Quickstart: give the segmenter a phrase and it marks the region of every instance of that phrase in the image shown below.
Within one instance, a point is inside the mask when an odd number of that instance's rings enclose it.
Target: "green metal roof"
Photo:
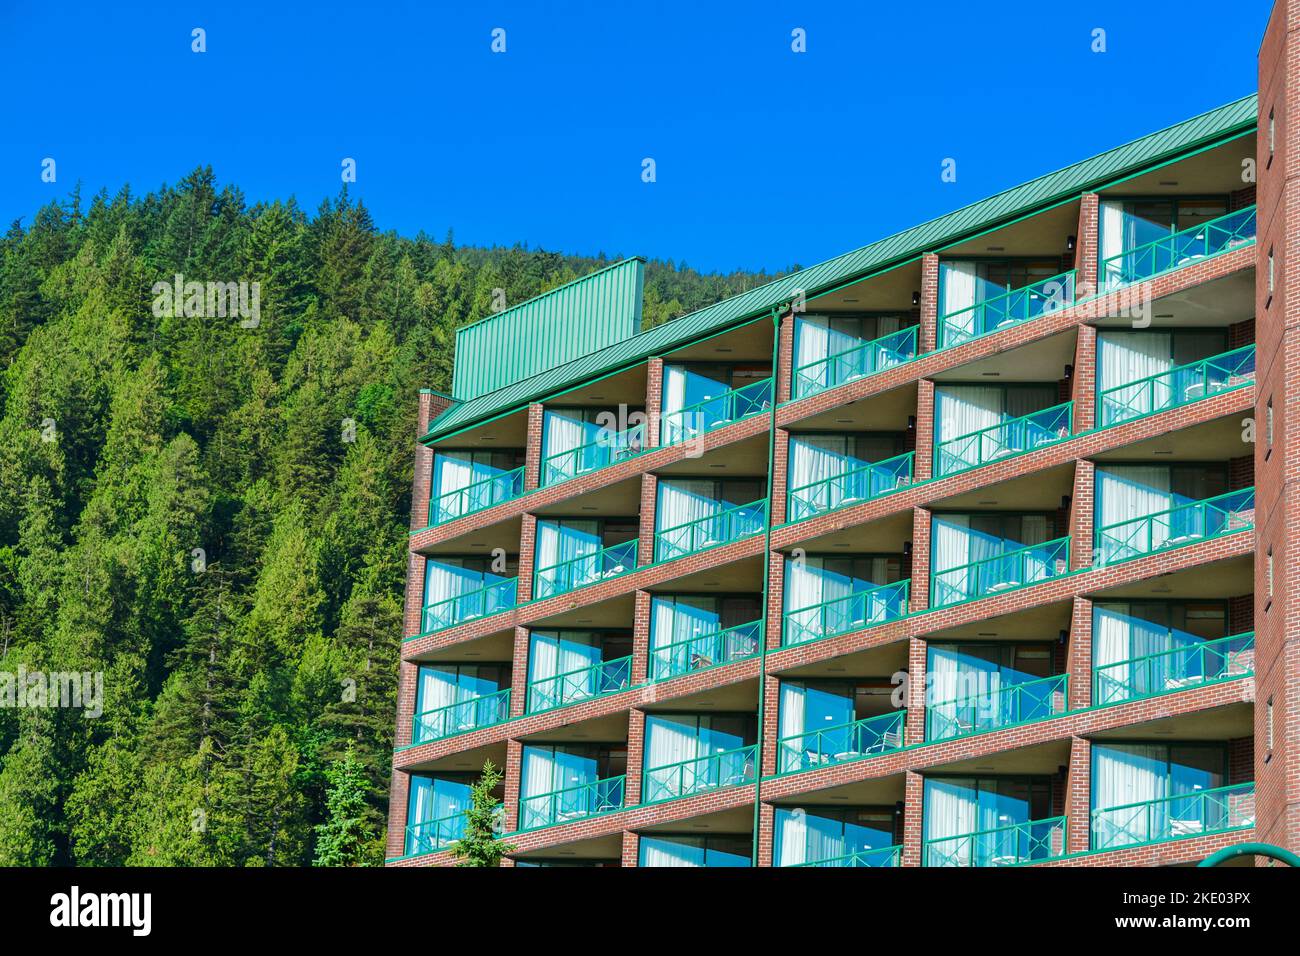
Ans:
[[[772,308],[790,302],[800,289],[809,297],[868,274],[882,270],[1032,212],[1252,127],[1257,122],[1257,96],[1253,94],[1231,103],[866,246],[727,299],[488,394],[452,406],[436,419],[427,438],[435,439],[600,376],[678,348],[697,339],[767,313]]]

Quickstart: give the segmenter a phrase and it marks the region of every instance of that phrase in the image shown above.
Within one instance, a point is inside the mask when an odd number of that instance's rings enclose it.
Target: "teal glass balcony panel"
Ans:
[[[794,379],[794,398],[801,398],[887,370],[916,359],[918,351],[917,340],[918,326],[911,326],[795,368]]]
[[[427,743],[501,723],[509,719],[511,688],[506,688],[498,692],[436,708],[414,715],[413,721],[412,744]]]
[[[661,445],[671,445],[694,438],[732,423],[771,410],[773,394],[773,379],[769,377],[681,409],[662,414],[660,427]]]
[[[638,541],[633,539],[535,571],[534,599],[542,599],[570,591],[574,589],[626,574],[636,569]]]
[[[782,774],[793,773],[818,767],[847,762],[901,749],[904,743],[905,709],[833,727],[820,729],[780,739],[778,743],[778,772]]]
[[[553,485],[606,467],[639,455],[645,450],[646,426],[644,421],[617,433],[604,430],[595,441],[547,456],[542,460],[540,485],[545,486]]]
[[[789,864],[792,868],[803,867],[901,867],[901,844],[877,849],[861,849],[845,855],[825,859],[794,864]]]
[[[1180,268],[1233,249],[1253,244],[1256,237],[1256,208],[1251,206],[1144,244],[1103,260],[1098,268],[1103,292],[1126,284],[1147,279],[1168,271]]]
[[[1073,401],[1068,401],[1049,408],[1005,421],[978,431],[943,442],[936,448],[936,476],[942,477],[1066,440],[1071,436]]]
[[[1072,270],[1002,294],[940,317],[939,324],[939,348],[945,348],[981,337],[1067,307],[1074,303],[1076,272]]]
[[[430,853],[448,849],[465,835],[467,820],[465,813],[461,812],[441,818],[417,824],[408,825],[406,835],[406,855]]]
[[[1224,832],[1253,826],[1255,821],[1255,783],[1250,782],[1213,789],[1194,791],[1189,793],[1092,811],[1092,850],[1101,850],[1178,838]]]
[[[423,621],[423,632],[428,633],[463,624],[478,618],[513,608],[517,603],[517,577],[494,582],[485,586],[427,606],[424,610]]]
[[[1093,673],[1093,704],[1097,706],[1150,697],[1224,680],[1253,675],[1255,636],[1253,631],[1210,641],[1201,641],[1139,657],[1095,667]]]
[[[1068,573],[1069,540],[1068,536],[1055,540],[1014,550],[935,573],[932,578],[932,606],[939,607],[989,596],[1041,582]]]
[[[1065,855],[1066,849],[1067,817],[1061,816],[1041,820],[1018,823],[957,836],[927,841],[924,845],[924,865],[930,867],[984,867],[1005,866],[1049,860]]]
[[[1191,502],[1158,512],[1105,526],[1096,531],[1096,542],[1100,564],[1109,564],[1179,547],[1252,528],[1255,497],[1254,488],[1234,491],[1201,501]]]
[[[642,797],[644,803],[654,803],[755,782],[757,765],[757,744],[645,770],[643,778]]]
[[[786,612],[784,616],[783,645],[792,645],[836,636],[905,617],[908,612],[910,580],[905,579],[894,583],[878,586],[804,608]]]
[[[670,560],[764,533],[767,525],[767,501],[762,500],[735,506],[656,533],[655,542],[655,561]]]
[[[1066,712],[1068,705],[1068,674],[1061,674],[1045,678],[1000,686],[993,690],[928,705],[926,716],[926,739],[932,741],[943,740],[1058,716]]]
[[[568,823],[621,809],[624,803],[625,776],[617,776],[521,799],[519,831],[525,831]]]
[[[911,484],[915,453],[907,452],[901,455],[874,463],[867,463],[844,473],[791,489],[788,499],[787,520],[792,522],[883,496]]]
[[[650,649],[649,654],[649,680],[658,681],[752,657],[759,653],[764,631],[763,621],[759,620]]]
[[[1142,417],[1253,383],[1256,370],[1256,350],[1254,344],[1178,367],[1099,392],[1099,425],[1106,426]]]
[[[600,663],[538,680],[530,684],[528,690],[528,713],[535,713],[626,690],[630,685],[632,657],[628,656]]]
[[[453,491],[430,498],[429,525],[437,525],[478,512],[521,496],[523,492],[524,467],[498,474]]]

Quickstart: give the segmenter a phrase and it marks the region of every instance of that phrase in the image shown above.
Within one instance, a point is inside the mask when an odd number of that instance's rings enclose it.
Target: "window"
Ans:
[[[649,666],[649,678],[654,680],[747,657],[757,652],[762,614],[761,598],[757,595],[716,596],[711,595],[654,595],[651,604],[651,642]]]
[[[1268,120],[1268,161],[1271,163],[1275,150],[1275,113],[1273,109],[1270,109]]]
[[[882,752],[902,745],[901,712],[892,705],[893,684],[886,678],[875,680],[828,680],[782,681],[780,685],[778,772],[792,772],[873,752]],[[854,726],[856,722],[881,717],[867,726]],[[896,722],[883,719],[891,714],[898,715]]]
[[[1058,421],[1047,421],[1054,416],[1039,416],[1043,422],[1027,421],[1014,428],[993,428],[1003,422],[1024,417],[1059,404],[1058,385],[1046,384],[1004,385],[967,385],[941,386],[935,389],[935,407],[937,430],[935,445],[935,466],[937,475],[946,475],[1030,448],[1043,440],[1064,437],[1057,432],[1068,433],[1070,426],[1068,414]]]
[[[626,775],[627,756],[625,745],[525,745],[522,752],[519,828],[527,829],[561,822],[615,809],[623,803],[623,788],[620,781],[605,785],[597,783]]]
[[[632,638],[630,633],[585,631],[539,631],[530,633],[528,668],[528,712],[536,712],[590,698],[622,689],[630,683],[630,659]],[[602,668],[597,665],[615,660],[621,663]]]
[[[765,504],[767,495],[766,481],[762,479],[721,480],[699,479],[666,479],[659,482],[655,518],[656,529],[655,560],[662,561],[762,532],[766,524]]]
[[[1092,755],[1093,849],[1100,849],[1217,831],[1236,824],[1232,802],[1203,795],[1224,786],[1227,778],[1228,756],[1226,744],[1216,743],[1141,744],[1093,744]]]
[[[426,853],[444,849],[464,835],[466,822],[465,813],[471,802],[471,789],[474,778],[471,774],[439,774],[435,775],[411,775],[409,785],[407,828],[405,846],[406,854]],[[495,795],[500,799],[504,790],[503,784]]]
[[[1037,821],[1047,821],[1051,817],[1050,780],[1046,777],[928,777],[925,781],[923,814],[925,850],[923,863],[928,866],[980,866],[1029,858],[1041,858],[1059,851],[1060,838],[1054,842],[1051,836],[1052,823],[1028,828],[1028,839],[1008,839],[1012,827]],[[978,833],[979,839],[960,839]]]
[[[794,336],[794,393],[796,398],[814,393],[904,362],[914,357],[915,336],[899,334],[916,324],[916,320],[907,313],[873,313],[869,314],[802,315],[796,322]],[[870,341],[878,345],[870,349],[861,347]]]
[[[1223,329],[1160,329],[1145,331],[1102,331],[1097,338],[1097,390],[1100,407],[1100,424],[1105,426],[1205,397],[1212,392],[1228,386],[1232,380],[1226,370],[1194,364],[1227,351],[1227,331]]]
[[[466,451],[436,452],[434,460],[432,502],[429,518],[431,524],[441,523],[509,499],[522,493],[522,474],[513,473],[524,463],[524,452],[520,450],[504,451]]]
[[[790,499],[788,520],[795,521],[858,501],[877,497],[911,481],[911,468],[909,459],[898,459],[904,452],[904,432],[874,432],[873,433],[803,434],[790,439],[788,472]],[[887,462],[877,469],[867,469],[866,465]]]
[[[1267,293],[1271,296],[1275,289],[1275,266],[1274,249],[1270,247],[1267,258]]]
[[[455,557],[438,555],[437,559],[426,559],[424,593],[425,610],[423,628],[426,632],[456,624],[514,606],[516,598],[517,557],[507,557],[503,567],[495,567],[498,559],[475,556]]]
[[[805,808],[776,807],[774,822],[774,866],[812,865],[816,864],[846,866],[890,865],[892,853],[880,853],[895,850],[895,810],[882,808],[848,807],[836,808],[814,806]]]
[[[422,664],[418,670],[417,696],[413,736],[415,742],[438,739],[467,730],[496,723],[510,715],[505,695],[493,696],[511,684],[511,664]]]
[[[1266,562],[1266,595],[1271,599],[1273,595],[1274,587],[1274,559],[1272,545],[1267,549]]]
[[[1053,674],[1053,646],[1049,643],[1019,644],[990,644],[928,644],[926,671],[929,688],[927,694],[927,739],[938,740],[1022,722],[1050,717],[1064,706],[1064,684],[1060,681],[1043,681]],[[1018,690],[1013,690],[1017,685],[1031,685]]]
[[[639,837],[638,867],[750,867],[752,860],[752,839],[747,836],[653,836],[643,835]]]
[[[1266,450],[1271,450],[1274,442],[1274,414],[1273,399],[1271,395],[1267,402],[1266,409]]]
[[[1266,748],[1270,755],[1274,747],[1274,698],[1270,695],[1266,703]]]

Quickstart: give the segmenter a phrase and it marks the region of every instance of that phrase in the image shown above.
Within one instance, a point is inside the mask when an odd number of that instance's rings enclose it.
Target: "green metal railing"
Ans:
[[[1163,651],[1095,667],[1093,671],[1093,705],[1097,706],[1161,695],[1209,683],[1251,675],[1253,671],[1255,643],[1253,631],[1214,640],[1198,641]]]
[[[940,317],[939,326],[939,347],[944,348],[977,338],[1067,307],[1074,302],[1076,274],[1075,269],[993,297]]]
[[[1070,437],[1073,402],[1068,401],[1052,407],[1014,418],[941,443],[935,449],[936,476],[945,476],[1063,441]]]
[[[927,705],[926,715],[926,739],[932,741],[949,739],[1058,716],[1068,710],[1068,673],[1045,678],[1000,686],[992,690]]]
[[[430,526],[437,525],[478,512],[521,496],[523,492],[524,466],[500,473],[455,490],[431,497],[428,522]]]
[[[510,578],[493,582],[482,587],[426,606],[423,615],[423,634],[455,626],[491,614],[516,607],[518,578]]]
[[[789,492],[787,503],[787,520],[792,522],[883,496],[911,484],[915,453],[910,452],[874,463],[864,463],[841,474],[793,488]]]
[[[594,441],[547,456],[542,460],[540,485],[545,486],[553,485],[634,457],[646,449],[646,425],[643,421],[620,432],[602,431]]]
[[[414,714],[413,723],[412,744],[426,743],[501,723],[509,718],[511,689],[507,688],[493,693]]]
[[[901,844],[877,849],[860,849],[844,855],[813,861],[787,865],[791,867],[901,867]]]
[[[628,656],[595,664],[534,681],[528,687],[528,713],[534,713],[564,706],[627,689],[630,685],[632,657]]]
[[[463,837],[465,833],[467,819],[465,813],[461,812],[433,820],[406,826],[406,855],[411,855],[435,852],[449,847]]]
[[[841,763],[898,750],[903,747],[906,710],[900,710],[830,727],[789,736],[778,740],[778,773],[793,773],[817,767]]]
[[[794,374],[794,398],[799,399],[900,365],[917,358],[917,344],[918,326],[911,326],[796,367]]]
[[[783,644],[787,646],[832,637],[901,618],[907,615],[910,589],[910,578],[889,584],[877,586],[807,607],[784,612]]]
[[[773,378],[769,377],[680,409],[663,413],[660,427],[661,445],[670,445],[690,439],[770,409],[773,395]]]
[[[1254,488],[1229,492],[1212,498],[1187,503],[1147,515],[1104,526],[1096,530],[1096,544],[1099,564],[1108,564],[1191,544],[1253,527]]]
[[[625,777],[621,775],[520,799],[520,831],[524,831],[568,823],[621,809],[624,803]]]
[[[1128,283],[1150,278],[1157,275],[1254,242],[1256,237],[1256,208],[1251,206],[1141,245],[1100,261],[1099,275],[1103,292]]]
[[[1014,865],[1047,860],[1066,854],[1067,817],[1060,816],[1036,821],[1028,821],[925,842],[923,864],[928,867],[982,867]]]
[[[642,797],[643,803],[653,803],[755,782],[757,769],[757,744],[721,752],[645,770],[643,777]]]
[[[763,533],[767,523],[767,499],[762,499],[748,504],[736,505],[706,516],[657,532],[655,538],[655,561],[670,560]]]
[[[753,657],[760,650],[764,629],[763,620],[758,620],[726,629],[651,648],[649,652],[649,676],[652,681],[663,680],[683,674]]]
[[[1099,392],[1099,424],[1105,427],[1183,405],[1253,383],[1256,370],[1256,350],[1253,344],[1224,353],[1183,365]]]
[[[620,576],[636,569],[638,541],[633,539],[535,571],[534,599],[540,599],[563,593],[600,581]]]
[[[1255,783],[1250,782],[1207,790],[1202,790],[1092,811],[1092,850],[1102,850],[1122,846],[1229,831],[1253,826],[1255,815]]]
[[[1068,573],[1070,537],[1066,536],[1052,541],[1008,551],[1004,553],[934,573],[932,577],[931,605],[938,607],[987,596],[1026,586]]]

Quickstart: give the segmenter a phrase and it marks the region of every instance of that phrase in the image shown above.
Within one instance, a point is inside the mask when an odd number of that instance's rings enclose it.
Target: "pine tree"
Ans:
[[[516,847],[497,838],[497,831],[501,823],[502,801],[494,794],[503,779],[499,770],[489,760],[484,763],[480,777],[471,787],[470,807],[465,811],[466,819],[465,835],[449,850],[459,861],[458,867],[497,867],[504,856],[514,851]]]
[[[317,844],[313,865],[319,867],[374,865],[382,863],[382,851],[373,820],[374,811],[367,803],[367,783],[363,768],[349,747],[341,760],[335,762],[327,772],[329,787],[326,798],[327,820],[315,828]]]

